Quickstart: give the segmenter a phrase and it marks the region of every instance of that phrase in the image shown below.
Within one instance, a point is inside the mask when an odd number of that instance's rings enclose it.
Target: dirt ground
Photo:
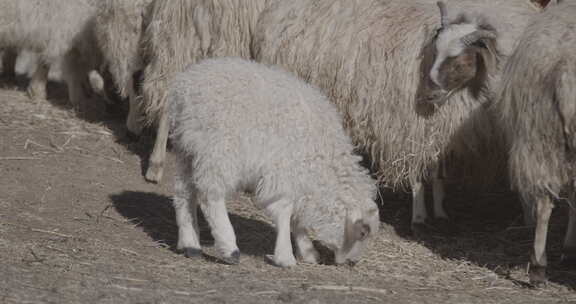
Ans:
[[[264,255],[273,253],[274,232],[267,219],[243,197],[228,204],[242,254],[240,265],[232,266],[219,263],[215,258],[209,231],[205,223],[201,225],[206,257],[198,259],[188,259],[174,250],[177,230],[170,202],[173,166],[170,157],[164,183],[157,185],[145,182],[142,175],[151,146],[151,136],[132,143],[125,137],[122,116],[106,114],[98,103],[86,120],[75,117],[58,94],[49,101],[32,102],[12,85],[5,85],[0,93],[0,303],[387,303],[576,303],[576,272],[559,265],[562,232],[565,226],[562,208],[558,208],[553,221],[549,249],[551,264],[549,286],[535,290],[527,285],[526,265],[531,246],[531,230],[520,225],[520,210],[514,195],[508,193],[464,194],[452,189],[448,194],[448,208],[458,232],[452,234],[431,232],[417,239],[409,235],[409,202],[406,196],[383,196],[382,229],[363,260],[354,268],[329,265],[299,265],[289,269],[280,269],[267,263]]]

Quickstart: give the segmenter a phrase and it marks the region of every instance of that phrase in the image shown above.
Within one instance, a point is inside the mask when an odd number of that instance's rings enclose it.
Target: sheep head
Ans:
[[[347,212],[344,228],[344,239],[342,245],[334,251],[336,264],[343,264],[347,263],[353,265],[358,262],[362,255],[369,239],[377,233],[379,226],[379,213],[377,208],[373,202],[369,202],[373,207],[366,210],[352,209]]]
[[[442,2],[438,2],[441,18],[441,28],[437,30],[436,35],[432,42],[435,56],[428,75],[433,87],[426,96],[426,101],[436,105],[443,105],[456,91],[467,90],[477,99],[487,86],[488,76],[497,69],[498,55],[496,44],[497,34],[494,28],[485,23],[470,19],[463,15],[452,21],[448,20],[446,5]]]

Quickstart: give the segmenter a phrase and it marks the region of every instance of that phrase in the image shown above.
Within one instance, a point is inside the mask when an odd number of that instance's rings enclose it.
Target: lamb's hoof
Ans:
[[[269,263],[275,266],[283,268],[291,267],[296,265],[296,259],[292,256],[293,257],[283,258],[277,258],[273,255],[266,255],[266,257]]]
[[[319,262],[319,257],[316,255],[310,255],[306,257],[302,256],[299,257],[301,262],[308,264],[318,264]]]
[[[187,247],[186,247],[182,249],[181,250],[185,257],[190,258],[196,258],[202,256],[202,250],[197,248]]]
[[[234,250],[230,256],[231,257],[223,257],[221,258],[222,262],[223,262],[230,265],[238,265],[240,262],[240,251],[238,250]]]
[[[160,182],[163,176],[163,163],[157,163],[151,162],[146,173],[145,178],[148,182],[156,183]]]
[[[545,286],[547,282],[546,275],[546,267],[544,266],[539,266],[531,265],[530,267],[529,274],[530,284],[535,287],[540,287]]]

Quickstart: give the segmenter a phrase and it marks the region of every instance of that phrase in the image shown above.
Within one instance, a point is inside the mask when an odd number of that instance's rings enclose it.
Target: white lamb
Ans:
[[[377,232],[379,225],[379,212],[374,200],[376,190],[375,182],[359,164],[360,157],[353,154],[353,147],[342,126],[342,121],[335,108],[320,92],[282,69],[234,58],[210,59],[191,66],[176,76],[168,93],[168,112],[171,128],[171,137],[177,158],[174,204],[179,232],[178,248],[189,257],[201,254],[196,213],[198,205],[202,208],[223,261],[233,264],[239,263],[240,254],[225,205],[226,198],[237,191],[252,192],[256,206],[265,209],[274,221],[277,231],[275,250],[272,261],[275,265],[284,267],[296,265],[290,238],[292,230],[301,260],[316,264],[318,256],[309,237],[313,237],[335,252],[335,262],[353,264],[358,261],[369,237]]]

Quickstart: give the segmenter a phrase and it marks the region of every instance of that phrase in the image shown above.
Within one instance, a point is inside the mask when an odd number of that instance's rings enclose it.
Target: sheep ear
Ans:
[[[477,60],[477,71],[475,76],[470,85],[471,93],[476,97],[478,97],[487,84],[489,75],[493,75],[497,71],[499,62],[501,56],[497,49],[496,35],[479,38],[470,45],[476,50],[480,60]]]
[[[562,0],[530,0],[530,2],[536,6],[541,9],[545,9],[553,6],[558,4],[562,2]]]

